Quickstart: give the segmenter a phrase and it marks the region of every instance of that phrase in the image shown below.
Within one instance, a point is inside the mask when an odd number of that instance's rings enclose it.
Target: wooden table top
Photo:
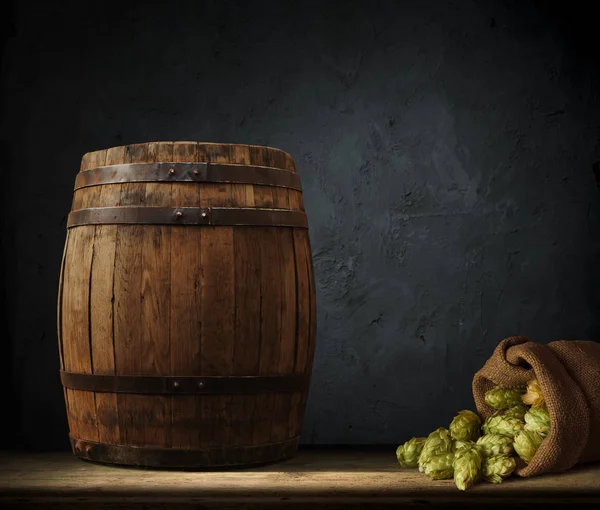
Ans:
[[[233,471],[189,472],[125,468],[94,464],[77,459],[69,452],[42,453],[0,452],[0,508],[143,508],[147,509],[180,508],[339,508],[401,508],[427,505],[431,506],[512,507],[566,505],[600,510],[600,464],[580,466],[562,474],[541,476],[528,479],[512,478],[501,484],[481,483],[466,492],[457,491],[452,480],[434,481],[414,469],[401,469],[396,461],[394,451],[369,450],[301,449],[296,457],[284,462],[256,468]]]

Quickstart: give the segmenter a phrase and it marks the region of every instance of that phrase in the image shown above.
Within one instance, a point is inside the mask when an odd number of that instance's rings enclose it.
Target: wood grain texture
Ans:
[[[92,346],[94,365],[94,373],[110,375],[116,373],[115,330],[115,271],[118,225],[97,225],[95,237],[95,262],[92,274],[91,294]],[[95,393],[98,422],[98,436],[100,441],[112,444],[120,444],[120,434],[117,395],[110,393]],[[96,206],[119,206],[121,201],[121,185],[105,185],[96,189]],[[124,161],[126,147],[117,147],[106,150],[105,165],[119,164]]]
[[[466,492],[458,491],[451,480],[433,480],[414,469],[399,468],[394,453],[394,445],[386,449],[355,448],[346,450],[300,449],[295,458],[275,465],[225,472],[182,472],[123,469],[82,462],[67,453],[0,453],[0,508],[83,508],[87,509],[130,508],[140,509],[193,508],[258,510],[262,508],[327,509],[367,508],[372,509],[425,508],[553,508],[598,508],[600,504],[600,464],[576,467],[566,472],[524,479],[512,477],[500,484],[480,483]]]
[[[255,206],[257,207],[270,208],[274,208],[273,188],[268,186],[254,185],[253,187]],[[262,150],[258,147],[251,147],[249,150],[249,156],[251,165],[268,166],[269,164],[269,153]]]
[[[310,288],[308,280],[309,276],[306,245],[306,238],[303,229],[293,229],[296,276],[297,319],[294,362],[294,373],[306,373],[309,348],[310,324]],[[304,415],[303,405],[307,392],[293,394],[291,400],[290,421],[290,435],[299,435]]]
[[[109,375],[271,375],[309,372],[312,360],[314,289],[310,251],[306,229],[271,227],[222,227],[139,225],[100,225],[71,228],[66,242],[59,297],[58,320],[59,337],[63,337],[61,361],[68,370]],[[135,446],[157,446],[165,448],[194,448],[267,444],[286,440],[299,434],[307,392],[240,395],[184,395],[162,396],[65,391],[71,434],[80,439]],[[282,188],[248,184],[163,182],[111,184],[80,189],[74,195],[73,208],[133,206],[156,207],[267,207],[301,210],[301,193]],[[154,142],[113,148],[83,155],[81,170],[106,165],[163,161],[250,164],[295,170],[293,159],[282,151],[256,146],[186,142]]]
[[[277,372],[281,374],[293,373],[295,366],[295,353],[297,317],[295,262],[293,229],[279,229],[275,231],[278,237],[277,244],[279,248],[279,260],[281,292],[281,303],[280,310],[281,316],[280,325],[280,346]],[[274,442],[282,441],[288,437],[289,425],[289,420],[293,394],[287,393],[275,394],[273,416],[270,440]]]
[[[139,353],[142,363],[140,373],[150,375],[171,375],[170,357],[171,345],[170,339],[171,327],[171,228],[167,226],[148,225],[141,228],[141,268],[142,276],[140,296],[141,302],[141,349]],[[171,446],[171,400],[169,396],[145,396],[136,397],[140,421],[138,426],[142,428],[145,445]],[[160,183],[146,183],[144,205],[148,207],[159,206],[169,202],[171,198],[171,186]],[[156,143],[150,143],[140,153],[138,162],[156,162],[159,148]]]
[[[193,227],[173,226],[171,234],[171,286],[171,329],[172,347],[170,357],[172,374],[197,375],[201,369],[202,339],[202,293],[204,273],[201,256],[201,227]],[[184,448],[188,447],[199,448],[204,433],[201,420],[202,396],[171,396],[172,412],[172,435],[173,447]],[[169,155],[174,162],[194,162],[198,160],[198,144],[194,142],[176,142],[170,146],[164,143],[162,159],[169,161]],[[200,206],[200,187],[193,184],[172,184],[171,206]]]
[[[63,298],[63,334],[70,339],[66,353],[65,368],[74,372],[93,373],[93,354],[91,346],[91,330],[90,295],[91,275],[95,257],[94,248],[95,226],[82,226],[71,231],[65,262]],[[69,422],[72,427],[71,434],[75,430],[78,437],[91,440],[98,437],[98,431],[95,395],[88,392],[66,389]],[[88,154],[82,158],[80,171],[84,171],[94,166],[99,161],[104,161],[106,154],[105,150]],[[87,207],[94,194],[89,194],[74,200],[74,206]]]
[[[98,225],[94,227],[93,256],[90,274],[89,294],[88,299],[90,344],[93,364],[92,368],[94,374],[114,374],[114,351],[112,343],[112,294],[116,240],[116,227],[109,225]],[[111,394],[98,393],[93,396],[97,419],[98,441],[117,442],[119,430],[117,419],[117,408],[116,397]],[[102,202],[102,194],[110,193],[110,188],[104,187],[82,189],[82,196],[81,207],[98,207]],[[108,150],[92,152],[88,160],[89,168],[105,166],[108,156]]]
[[[235,272],[233,248],[233,227],[206,227],[201,229],[202,241],[201,240],[202,262],[205,269],[202,291],[203,312],[202,319],[202,331],[203,347],[201,361],[201,375],[233,375],[233,367],[235,312]],[[202,438],[201,445],[211,447],[228,444],[231,440],[231,421],[229,415],[231,396],[206,395],[202,399],[202,423],[211,431]],[[227,206],[234,204],[230,186],[211,185],[201,187],[201,200],[203,204],[210,205],[217,203]],[[230,147],[216,144],[203,144],[199,149],[199,159],[216,163],[225,163],[230,161]]]
[[[135,225],[119,225],[117,230],[116,253],[114,275],[114,292],[115,308],[114,327],[116,370],[116,375],[131,375],[145,373],[143,355],[144,348],[142,334],[141,300],[142,276],[142,240],[144,227]],[[117,396],[120,443],[145,447],[148,436],[147,427],[153,428],[154,423],[147,423],[144,402],[149,397],[137,395],[119,394]],[[144,205],[146,183],[126,183],[120,187],[120,206],[135,206]],[[125,148],[122,163],[143,162],[147,157],[147,149],[137,144]],[[155,415],[150,410],[149,419],[155,419]]]
[[[88,316],[89,274],[92,262],[93,234],[93,228],[84,227],[70,231],[68,250],[65,266],[63,298],[64,307],[62,315],[64,346],[64,362],[66,370],[82,373],[92,373],[92,368],[89,339],[89,323]],[[84,439],[94,440],[93,437],[97,437],[97,429],[94,397],[93,393],[84,392],[79,390],[67,389],[67,395],[69,419],[72,434]]]
[[[269,227],[256,228],[259,242],[261,274],[260,291],[260,312],[261,326],[259,346],[259,375],[277,375],[281,345],[281,307],[282,295],[280,281],[280,264],[279,247],[277,243],[277,231]],[[256,396],[255,419],[253,433],[253,441],[257,443],[266,443],[270,442],[276,395],[272,393]]]

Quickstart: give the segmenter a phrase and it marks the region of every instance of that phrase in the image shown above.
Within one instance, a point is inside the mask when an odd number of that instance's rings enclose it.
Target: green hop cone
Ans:
[[[454,456],[454,461],[453,465],[454,469],[454,480],[457,488],[464,491],[468,489],[476,483],[481,475],[482,469],[483,458],[478,448],[470,447],[459,449]]]
[[[484,434],[494,434],[508,436],[512,437],[524,429],[524,421],[515,418],[502,416],[502,415],[490,416],[484,423],[483,427]]]
[[[462,449],[466,449],[475,448],[480,452],[482,456],[485,456],[485,449],[477,443],[473,441],[455,440],[453,444],[453,452],[457,453],[456,452]]]
[[[441,427],[430,433],[426,440],[418,460],[419,471],[424,472],[425,465],[433,456],[451,453],[453,448],[452,439],[449,432],[446,428]]]
[[[516,389],[516,390],[498,387],[485,392],[485,402],[494,409],[506,409],[522,403],[522,395],[525,394],[525,390]]]
[[[524,415],[525,423],[524,430],[538,433],[544,438],[549,434],[551,421],[548,410],[542,407],[538,408],[532,408]]]
[[[450,479],[454,473],[453,463],[454,459],[454,453],[445,453],[447,454],[436,455],[430,458],[428,462],[425,464],[424,471],[425,474],[435,480]]]
[[[523,430],[517,434],[514,439],[514,448],[519,457],[527,463],[529,463],[535,454],[544,439],[539,433],[527,430]]]
[[[527,389],[526,393],[522,397],[522,402],[535,408],[539,408],[546,407],[545,401],[544,397],[542,393],[541,387],[537,379],[533,379],[527,382]]]
[[[416,468],[418,465],[418,460],[426,440],[424,437],[414,437],[398,447],[396,451],[396,454],[398,461],[402,467],[409,468]]]
[[[515,458],[508,455],[494,455],[484,460],[483,469],[483,476],[485,480],[494,483],[501,483],[506,478],[512,474],[516,467],[516,462]]]
[[[498,455],[510,455],[514,452],[513,445],[513,438],[509,436],[493,434],[486,434],[478,439],[477,444],[481,449],[485,457],[490,457]]]
[[[461,410],[458,415],[454,417],[449,427],[450,434],[454,440],[473,441],[477,440],[480,435],[481,421],[479,417],[475,412],[468,410]]]
[[[516,405],[508,409],[502,414],[504,417],[515,418],[522,421],[524,420],[524,417],[528,409],[527,407],[521,404]]]
[[[472,447],[475,443],[473,441],[467,440],[455,440],[453,443],[453,451],[455,452],[459,450],[459,449]]]

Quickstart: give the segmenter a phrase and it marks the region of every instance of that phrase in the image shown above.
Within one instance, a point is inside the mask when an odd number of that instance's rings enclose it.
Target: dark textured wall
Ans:
[[[576,3],[527,2],[388,1],[208,2],[22,2],[15,5],[12,36],[6,41],[2,63],[3,266],[5,270],[4,348],[5,403],[14,430],[7,443],[32,447],[67,447],[67,431],[58,372],[55,319],[58,274],[74,178],[83,152],[129,143],[164,140],[191,140],[262,144],[283,148],[295,157],[302,175],[316,270],[319,319],[313,381],[303,432],[304,443],[396,443],[447,424],[457,409],[473,406],[469,382],[500,339],[523,333],[542,343],[559,338],[599,338],[600,197],[590,168],[600,157],[599,66],[594,53],[592,16]]]

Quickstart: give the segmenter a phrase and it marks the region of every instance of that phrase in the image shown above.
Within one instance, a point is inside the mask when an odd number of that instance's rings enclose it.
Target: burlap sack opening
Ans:
[[[472,385],[473,395],[478,413],[485,419],[495,411],[486,404],[484,398],[486,392],[496,386],[511,388],[525,387],[528,380],[538,378],[551,419],[551,430],[529,464],[517,468],[516,474],[525,477],[566,470],[579,463],[600,461],[600,343],[588,341],[556,341],[545,345],[532,342],[526,337],[518,336],[502,340],[484,366],[475,374]]]

